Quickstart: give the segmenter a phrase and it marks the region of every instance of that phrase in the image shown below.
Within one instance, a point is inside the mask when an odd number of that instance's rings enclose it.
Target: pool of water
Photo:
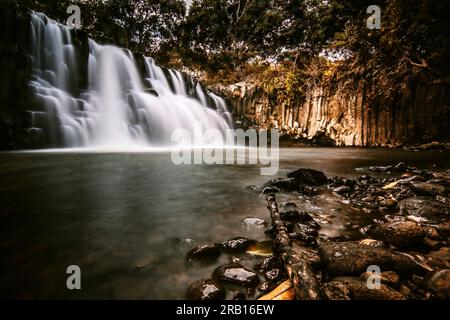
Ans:
[[[0,298],[64,298],[175,299],[183,299],[187,286],[195,280],[208,277],[219,263],[228,263],[230,256],[222,255],[218,264],[188,266],[183,259],[189,247],[180,243],[178,239],[192,239],[199,243],[224,240],[237,236],[244,236],[260,240],[266,239],[262,229],[248,227],[240,222],[246,216],[256,216],[270,221],[264,197],[246,187],[250,185],[261,185],[273,177],[261,176],[259,168],[254,165],[174,165],[168,152],[118,153],[51,152],[9,152],[0,154]],[[324,171],[328,176],[335,175],[349,177],[360,175],[356,167],[393,164],[402,161],[421,168],[449,167],[450,155],[446,153],[425,153],[378,149],[336,148],[280,149],[280,169],[277,175],[281,177],[290,171],[303,166]],[[314,198],[291,195],[279,195],[279,202],[293,200],[302,208],[314,211],[323,226],[321,233],[329,235],[338,234],[352,226],[357,229],[361,213],[345,204],[339,197],[326,193]],[[66,289],[66,268],[70,265],[80,265],[82,276],[82,289],[70,291]]]

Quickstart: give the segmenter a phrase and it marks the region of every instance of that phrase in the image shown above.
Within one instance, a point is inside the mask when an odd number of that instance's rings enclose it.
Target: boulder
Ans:
[[[221,284],[214,280],[210,279],[204,280],[199,280],[191,284],[187,290],[187,298],[191,300],[224,300],[226,295],[224,289]]]
[[[228,265],[222,266],[215,269],[213,273],[213,278],[222,281],[227,282],[245,287],[255,287],[259,284],[260,280],[256,273],[250,270],[245,268],[239,264],[230,264]]]
[[[389,270],[394,271],[401,275],[409,275],[414,273],[421,274],[426,271],[409,257],[396,252],[391,251],[387,249],[367,246],[351,242],[342,242],[334,243],[328,242],[320,245],[319,250],[323,266],[329,275],[334,276],[353,275],[358,276],[364,272],[366,272],[368,267],[372,265],[377,265],[383,270]]]
[[[327,288],[326,292],[330,292],[333,287],[334,291],[340,293],[337,297],[342,296],[345,300],[347,297],[353,300],[404,300],[405,298],[401,293],[383,284],[380,285],[380,288],[376,289],[369,289],[366,282],[358,278],[350,277],[341,277],[333,279],[330,283],[327,283]],[[335,294],[328,298],[336,298]]]
[[[295,183],[310,186],[320,186],[328,183],[328,180],[324,173],[316,170],[304,168],[301,168],[297,170],[287,174],[287,177],[290,178],[294,179]]]
[[[221,253],[218,244],[209,244],[205,245],[201,245],[197,246],[192,249],[187,253],[186,258],[187,261],[200,260],[204,261],[213,260],[217,259],[220,255]]]
[[[408,248],[422,243],[425,237],[425,233],[422,229],[417,223],[410,221],[400,221],[396,222],[392,222],[381,224],[376,226],[370,231],[373,236],[378,239],[391,244],[399,248]]]

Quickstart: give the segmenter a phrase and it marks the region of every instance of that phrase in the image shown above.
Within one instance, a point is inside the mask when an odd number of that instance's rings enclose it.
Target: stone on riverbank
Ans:
[[[238,237],[222,242],[222,244],[221,245],[223,249],[227,251],[240,252],[244,252],[251,245],[257,242],[256,240],[253,240],[242,237]]]
[[[399,248],[408,248],[423,243],[425,233],[422,229],[417,223],[410,221],[399,221],[397,222],[391,222],[378,225],[374,227],[371,231],[371,233],[375,238],[391,244]]]
[[[338,243],[325,243],[320,245],[319,250],[323,265],[328,274],[332,276],[336,276],[353,275],[358,276],[367,270],[370,265],[377,265],[383,270],[391,270],[396,272],[401,275],[422,274],[425,270],[417,264],[411,259],[401,254],[385,249],[361,245],[351,242],[340,242]]]
[[[289,173],[287,175],[288,178],[292,178],[295,182],[297,184],[311,186],[320,186],[328,183],[328,180],[324,173],[316,170],[304,168],[301,168],[297,170]]]
[[[231,264],[216,268],[213,274],[213,278],[222,281],[227,282],[245,287],[256,287],[260,281],[258,275],[254,272],[250,270],[245,268],[239,264]]]
[[[186,256],[186,260],[189,261],[199,260],[200,261],[212,261],[216,259],[220,256],[221,253],[218,244],[209,244],[205,245],[200,245],[195,247],[188,252]]]
[[[214,280],[210,279],[204,280],[199,280],[191,284],[187,290],[187,298],[191,300],[225,300],[225,291],[221,284]]]
[[[324,290],[330,300],[337,300],[335,299],[343,300],[403,300],[406,298],[401,293],[382,283],[379,289],[369,289],[366,282],[354,277],[340,277],[334,279],[330,282],[324,284]]]

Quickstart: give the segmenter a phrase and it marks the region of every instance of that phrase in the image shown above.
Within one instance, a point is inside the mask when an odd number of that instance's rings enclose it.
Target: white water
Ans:
[[[166,73],[150,58],[145,58],[146,76],[142,79],[131,53],[114,46],[97,44],[94,40],[89,40],[88,77],[88,87],[80,89],[80,80],[77,62],[83,57],[76,57],[77,51],[69,29],[39,13],[33,13],[31,27],[33,51],[33,67],[30,87],[34,100],[31,112],[32,132],[40,136],[53,147],[88,148],[107,148],[116,149],[143,147],[172,147],[171,134],[177,129],[184,129],[194,134],[195,124],[201,123],[203,130],[214,129],[224,132],[230,128],[231,118],[223,99],[212,93],[205,90],[191,79],[184,79],[180,71],[170,70]],[[207,141],[196,141],[196,145],[187,145],[182,147],[207,147]],[[191,93],[186,86],[186,81],[190,81]]]

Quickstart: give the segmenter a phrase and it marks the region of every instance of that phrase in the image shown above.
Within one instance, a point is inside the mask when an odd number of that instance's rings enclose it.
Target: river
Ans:
[[[178,239],[192,239],[197,243],[226,240],[238,235],[260,240],[266,239],[262,228],[249,228],[240,221],[249,215],[269,220],[264,197],[246,187],[250,185],[260,186],[273,177],[261,176],[259,168],[253,165],[174,165],[168,152],[106,153],[45,151],[41,152],[8,152],[0,154],[0,298],[60,298],[183,299],[188,284],[198,279],[209,277],[215,267],[230,260],[230,256],[222,255],[217,263],[212,265],[188,265],[183,258],[190,248]],[[447,169],[450,165],[450,153],[427,153],[380,149],[336,148],[280,149],[280,169],[277,176],[283,177],[288,172],[301,167],[307,167],[323,171],[328,176],[337,175],[347,177],[361,175],[354,168],[363,166],[395,164],[401,161],[428,170],[433,166]],[[315,212],[315,216],[322,225],[321,234],[330,236],[348,232],[357,232],[360,220],[368,219],[363,213],[347,205],[344,200],[329,192],[314,198],[303,197],[292,194],[278,195],[279,202],[294,200],[300,208]],[[67,290],[66,285],[66,267],[77,264],[81,269],[81,290]]]

